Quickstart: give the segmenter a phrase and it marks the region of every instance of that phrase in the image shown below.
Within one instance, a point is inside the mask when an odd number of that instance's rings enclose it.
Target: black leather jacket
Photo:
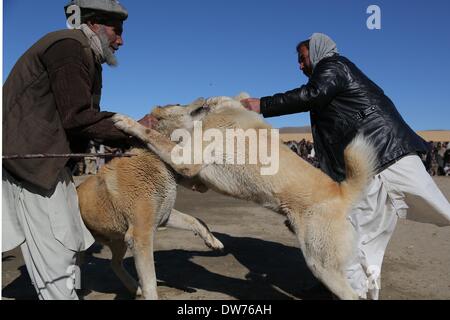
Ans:
[[[321,60],[316,66],[308,83],[298,88],[282,94],[261,98],[261,112],[264,117],[270,117],[295,113],[310,111],[311,125],[315,150],[320,162],[321,169],[338,182],[345,179],[345,167],[343,155],[344,150],[357,133],[361,133],[371,141],[377,149],[378,161],[377,172],[381,171],[401,157],[411,153],[427,153],[429,145],[408,126],[399,113],[392,102],[377,85],[373,82],[348,59],[337,54],[331,57]]]

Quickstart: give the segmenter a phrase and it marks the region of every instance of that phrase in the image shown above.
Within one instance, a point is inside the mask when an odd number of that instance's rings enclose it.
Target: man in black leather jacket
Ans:
[[[417,153],[426,153],[429,147],[405,122],[390,99],[385,95],[383,91],[349,60],[339,54],[335,44],[327,35],[316,33],[309,40],[301,42],[297,47],[300,68],[309,79],[307,84],[293,90],[258,99],[253,98],[242,100],[243,104],[250,110],[260,113],[265,117],[269,117],[309,111],[315,150],[322,170],[338,182],[345,180],[344,149],[356,135],[362,133],[376,148],[377,160],[376,175],[370,183],[363,200],[355,206],[349,218],[357,234],[358,253],[347,269],[348,278],[353,288],[364,298],[378,299],[379,292],[381,265],[386,247],[395,227],[398,217],[405,217],[407,205],[404,201],[404,192],[420,196],[442,215],[444,224],[450,223],[450,205],[427,173]]]

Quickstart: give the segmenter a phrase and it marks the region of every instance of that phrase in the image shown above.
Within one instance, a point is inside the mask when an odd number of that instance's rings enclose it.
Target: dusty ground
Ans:
[[[330,297],[325,289],[304,290],[316,283],[305,265],[295,238],[284,225],[282,217],[250,203],[236,200],[211,192],[200,194],[180,188],[176,208],[202,219],[225,245],[226,249],[223,253],[210,252],[203,244],[202,240],[189,232],[170,229],[157,231],[155,256],[159,295],[161,299],[317,299]],[[424,218],[419,213],[428,211],[426,207],[415,199],[410,199],[410,220],[401,220],[388,247],[382,272],[382,284],[381,299],[450,299],[450,227],[441,228],[421,222]],[[82,285],[86,289],[81,293],[87,299],[127,299],[131,298],[109,267],[110,251],[95,245],[90,251],[83,269]],[[35,299],[35,293],[30,284],[20,250],[3,253],[2,294],[3,299]],[[450,178],[437,178],[436,183],[450,200]],[[133,260],[128,253],[125,266],[136,277]]]

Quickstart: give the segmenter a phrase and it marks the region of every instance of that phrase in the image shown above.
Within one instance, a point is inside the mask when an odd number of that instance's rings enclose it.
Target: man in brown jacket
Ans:
[[[66,154],[84,151],[89,140],[95,140],[108,145],[128,145],[130,137],[115,128],[111,119],[114,113],[101,111],[99,106],[102,84],[102,64],[116,65],[114,52],[123,44],[122,33],[123,22],[128,16],[126,9],[115,0],[73,0],[66,6],[77,5],[81,14],[81,24],[74,29],[54,32],[45,36],[30,48],[17,62],[3,86],[3,155],[46,154]],[[40,299],[77,299],[74,283],[79,275],[76,263],[76,253],[87,249],[94,241],[81,219],[76,191],[70,172],[66,166],[70,158],[46,158],[42,159],[5,160],[2,167],[3,201],[3,253],[20,245],[28,271]]]

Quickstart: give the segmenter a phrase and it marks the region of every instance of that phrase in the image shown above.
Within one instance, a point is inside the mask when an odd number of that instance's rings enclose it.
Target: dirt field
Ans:
[[[225,251],[221,253],[212,252],[204,246],[201,239],[189,232],[170,229],[157,231],[155,256],[159,295],[161,299],[328,299],[331,295],[324,289],[305,290],[317,283],[305,265],[295,237],[284,226],[282,217],[251,203],[236,200],[211,192],[200,194],[180,188],[176,208],[202,219],[225,245]],[[383,266],[381,299],[450,299],[450,227],[441,228],[423,222],[423,214],[429,209],[415,199],[409,199],[410,210],[409,217],[413,220],[401,220],[389,245]],[[86,300],[107,299],[127,299],[131,298],[109,267],[110,251],[106,248],[95,246],[88,251],[87,262],[82,269],[82,294]],[[30,283],[20,251],[16,250],[2,254],[3,271],[2,276],[2,299],[35,299],[36,295]],[[435,180],[448,199],[450,199],[450,178],[441,177]],[[129,252],[124,265],[136,277],[133,261]]]

